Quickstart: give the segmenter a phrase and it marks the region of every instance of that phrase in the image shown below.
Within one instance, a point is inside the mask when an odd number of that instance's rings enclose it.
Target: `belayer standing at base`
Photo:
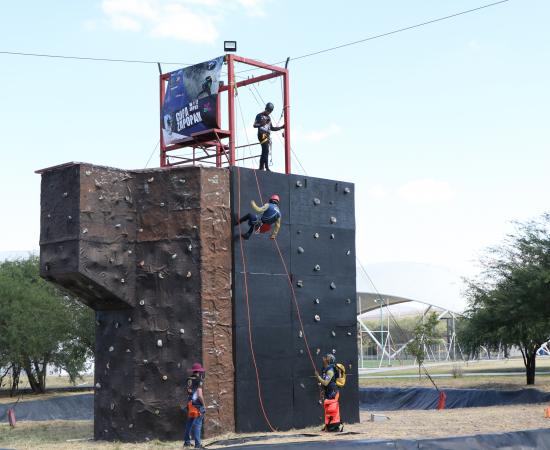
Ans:
[[[324,391],[324,400],[323,404],[325,417],[324,431],[342,431],[343,425],[340,418],[339,401],[339,389],[336,383],[338,372],[335,363],[335,358],[333,354],[329,353],[323,356],[323,366],[321,376],[317,371],[316,374],[317,378]]]
[[[187,412],[187,419],[184,438],[184,447],[191,447],[191,435],[193,435],[195,443],[195,448],[203,448],[201,444],[201,435],[204,418],[206,412],[202,386],[204,381],[205,370],[200,363],[194,363],[191,369],[192,374],[187,380],[187,390],[188,396],[186,408]]]
[[[261,145],[262,151],[260,159],[260,163],[259,170],[271,171],[268,167],[268,158],[272,143],[270,135],[271,131],[278,131],[284,128],[284,124],[278,127],[272,126],[270,116],[269,116],[274,109],[273,103],[269,102],[265,105],[265,110],[257,115],[254,124],[253,123],[254,128],[258,128],[258,139]]]
[[[272,225],[274,225],[273,230],[270,236],[270,239],[275,239],[279,231],[281,222],[281,215],[279,207],[280,198],[276,193],[270,197],[269,202],[260,207],[252,200],[251,205],[253,209],[257,214],[249,213],[239,219],[237,225],[247,221],[250,228],[247,232],[241,235],[243,239],[248,240],[254,231],[261,232],[266,232],[270,230]]]

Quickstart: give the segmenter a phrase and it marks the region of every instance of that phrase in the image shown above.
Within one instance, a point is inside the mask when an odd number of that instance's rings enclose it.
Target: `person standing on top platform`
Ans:
[[[271,131],[278,131],[284,128],[284,124],[278,127],[272,125],[270,115],[274,108],[274,103],[268,102],[265,107],[264,111],[257,114],[253,127],[258,129],[258,139],[261,145],[262,151],[260,159],[260,163],[259,170],[263,170],[270,171],[268,164],[268,158],[272,143],[270,135]]]

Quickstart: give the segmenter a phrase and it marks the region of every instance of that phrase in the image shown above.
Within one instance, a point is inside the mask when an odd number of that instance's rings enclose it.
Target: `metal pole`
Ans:
[[[228,125],[230,133],[229,140],[229,165],[234,167],[235,163],[235,128],[234,105],[235,84],[234,69],[233,55],[229,54],[227,55],[228,71]]]
[[[361,368],[365,367],[364,366],[363,355],[363,331],[360,327],[360,334],[359,332],[360,342],[360,358]],[[362,311],[361,302],[361,296],[359,296],[359,315],[360,315]]]
[[[289,90],[289,74],[286,69],[283,76],[284,82],[284,121],[285,129],[284,127],[285,151],[285,172],[287,175],[291,173],[291,157],[290,134],[290,113]]]

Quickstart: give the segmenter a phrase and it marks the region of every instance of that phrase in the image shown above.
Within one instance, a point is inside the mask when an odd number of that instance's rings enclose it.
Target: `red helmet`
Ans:
[[[280,198],[277,194],[273,194],[270,198],[269,201],[272,202],[278,203],[280,202]]]
[[[200,363],[194,363],[192,366],[190,371],[193,372],[205,372],[205,370]]]

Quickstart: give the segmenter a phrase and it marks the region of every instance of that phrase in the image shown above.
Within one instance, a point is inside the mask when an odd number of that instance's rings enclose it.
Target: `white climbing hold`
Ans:
[[[347,250],[346,254],[348,257],[351,253],[351,250]]]
[[[123,278],[121,278],[120,282],[122,283],[120,284],[124,284],[125,283],[125,279]]]
[[[182,184],[183,184],[187,181],[186,180],[182,178],[183,179],[179,179],[178,182]]]
[[[128,254],[131,255],[132,254],[132,250],[128,250]]]
[[[332,282],[330,283],[330,287],[332,290],[336,289],[336,286],[334,282]]]
[[[101,387],[101,385],[98,381],[95,386],[97,388],[95,389],[100,389]]]
[[[171,255],[172,260],[173,259],[176,259],[177,258],[177,254],[175,253]]]
[[[113,352],[114,351],[114,347],[112,346],[109,347],[109,352]]]
[[[128,425],[128,428],[131,429],[133,428],[134,424],[132,424],[132,423]]]
[[[192,274],[189,270],[186,275],[187,278],[189,278],[193,275]]]
[[[143,361],[144,364],[147,364],[148,362],[147,358],[146,360],[145,358]]]
[[[352,333],[351,332],[347,332],[348,337],[349,336],[352,336]]]
[[[330,236],[331,239],[335,239],[335,235],[333,232]]]
[[[154,177],[152,177],[148,179],[147,182],[150,183],[154,181]]]
[[[162,378],[165,382],[168,378],[166,375],[163,375]]]
[[[319,304],[320,302],[321,301],[317,298],[315,298],[314,301],[315,304]]]
[[[145,305],[145,301],[144,300],[140,300],[139,303],[141,306]]]
[[[101,194],[98,198],[100,201],[104,199],[104,196],[102,195]]]
[[[299,287],[303,287],[303,282],[302,280],[298,280],[297,282],[297,286]]]
[[[86,228],[85,227],[82,231],[82,234],[87,234],[88,233],[88,229]]]
[[[85,173],[86,176],[90,176],[92,172],[90,170],[86,170]]]
[[[334,224],[334,223],[338,222],[337,221],[336,217],[332,216],[330,218],[330,223]]]
[[[319,355],[321,351],[320,348],[317,348],[316,351],[316,355]]]
[[[299,333],[298,333],[300,338],[304,337],[303,336],[303,333],[300,329]]]
[[[163,203],[162,201],[160,204],[160,207],[164,207],[165,205],[164,201]]]
[[[192,246],[190,243],[188,247],[187,247],[189,252],[191,252],[193,247]]]
[[[128,347],[126,350],[126,353],[131,353],[131,351]]]
[[[314,238],[317,239],[320,237],[319,233],[316,232],[314,235]]]
[[[305,251],[303,247],[299,246],[297,250],[299,251],[297,252],[301,254]]]
[[[331,331],[332,336],[335,337],[336,335],[335,331]]]
[[[351,303],[351,299],[349,298],[347,298],[346,301],[347,304],[350,304]]]
[[[314,318],[315,321],[319,322],[321,320],[319,315],[315,315]]]
[[[298,180],[297,182],[296,180],[296,185],[297,187],[301,187],[302,186],[302,182]]]
[[[319,205],[321,202],[319,198],[314,198],[313,201],[314,205]]]
[[[164,277],[163,273],[161,272],[159,272],[158,277],[161,279],[165,278]]]
[[[332,349],[332,353],[335,354],[336,354],[336,349]]]
[[[72,216],[70,215],[68,215],[67,218],[69,221],[72,220]]]
[[[115,326],[114,324],[115,328],[117,328],[118,329],[120,325],[120,323],[119,322],[115,322]]]
[[[64,192],[63,194],[63,198],[64,196],[65,198],[68,197],[68,192]]]
[[[182,328],[179,330],[180,334],[184,334],[185,332],[186,331]]]
[[[119,223],[115,225],[115,228],[121,228],[121,224]]]
[[[316,271],[320,271],[321,270],[320,265],[319,266],[318,264],[314,266],[314,270]]]
[[[138,231],[138,232],[142,233],[144,231],[143,228],[139,228]]]
[[[351,192],[350,188],[349,187],[345,187],[344,189],[344,193],[347,194]]]
[[[159,348],[163,346],[163,343],[161,339],[157,340],[157,347],[159,347]]]

